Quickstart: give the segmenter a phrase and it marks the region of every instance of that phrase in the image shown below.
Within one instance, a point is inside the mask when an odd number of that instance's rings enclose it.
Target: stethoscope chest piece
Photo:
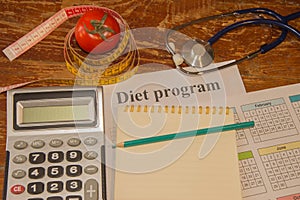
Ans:
[[[167,49],[172,55],[173,61],[177,69],[186,74],[195,75],[200,75],[208,72],[238,64],[246,60],[252,59],[260,54],[263,54],[274,48],[284,41],[287,35],[288,31],[294,34],[298,38],[300,38],[300,31],[288,24],[289,21],[300,18],[300,11],[284,16],[283,16],[269,9],[263,8],[251,8],[249,9],[239,10],[227,13],[215,15],[197,19],[180,25],[173,28],[166,34],[165,40]],[[245,56],[237,60],[232,61],[225,64],[217,65],[213,64],[214,56],[214,52],[211,46],[225,34],[237,28],[248,25],[259,25],[261,24],[268,24],[280,28],[282,32],[278,39],[273,41],[270,43],[266,43],[259,48],[259,49],[249,53]],[[226,27],[218,32],[205,42],[203,40],[187,38],[183,41],[181,40],[176,44],[182,48],[177,48],[181,52],[176,52],[174,43],[169,41],[170,34],[189,26],[198,23],[221,18],[224,17],[235,16],[249,13],[270,15],[269,16],[276,19],[266,19],[262,17],[252,19],[248,19],[236,22]]]
[[[207,66],[213,62],[214,57],[214,53],[212,48],[210,44],[204,41],[197,39],[198,40],[191,39],[193,40],[189,40],[183,45],[181,50],[181,54],[186,63],[195,68],[201,68]]]

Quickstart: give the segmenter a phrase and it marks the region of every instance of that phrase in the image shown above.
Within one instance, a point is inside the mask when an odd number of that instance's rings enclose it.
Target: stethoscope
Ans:
[[[288,22],[297,18],[300,17],[300,12],[293,13],[287,16],[283,16],[279,14],[272,10],[264,8],[252,8],[250,9],[239,10],[228,13],[206,17],[194,20],[180,25],[175,27],[168,31],[165,38],[165,42],[167,50],[172,54],[172,58],[177,69],[187,74],[201,74],[212,71],[218,69],[224,68],[241,63],[243,61],[248,60],[257,56],[260,54],[264,54],[277,46],[284,41],[289,30],[292,33],[300,39],[300,32],[296,29],[288,24]],[[255,24],[266,24],[274,26],[279,27],[282,31],[279,37],[273,42],[262,45],[259,49],[255,51],[250,53],[242,58],[228,63],[220,66],[218,65],[210,65],[214,59],[214,53],[212,45],[224,35],[232,30],[242,26],[252,25]],[[188,26],[198,23],[202,22],[216,19],[229,16],[235,16],[249,13],[266,14],[276,19],[250,19],[237,22],[226,27],[218,32],[207,41],[204,41],[200,39],[191,39],[185,42],[182,46],[180,53],[176,52],[175,48],[175,44],[169,41],[170,35],[176,31],[180,30]]]

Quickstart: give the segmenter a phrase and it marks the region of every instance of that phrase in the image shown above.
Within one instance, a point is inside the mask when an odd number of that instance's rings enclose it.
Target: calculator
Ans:
[[[102,87],[92,88],[84,87],[80,88],[56,87],[41,88],[21,89],[12,90],[7,93],[7,136],[6,149],[7,155],[6,164],[5,185],[3,199],[6,200],[99,200],[106,199],[105,163],[103,102]]]

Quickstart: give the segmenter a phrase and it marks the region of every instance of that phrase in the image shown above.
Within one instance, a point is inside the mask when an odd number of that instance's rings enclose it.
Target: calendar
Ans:
[[[238,130],[236,132],[236,136],[237,144],[238,146],[247,145],[248,143],[245,132],[243,129]],[[233,110],[234,115],[234,119],[236,123],[237,123],[241,122],[239,117],[237,113],[235,108],[234,107],[230,108]]]
[[[285,137],[299,134],[297,130],[294,122],[285,102],[283,98],[279,98],[277,99],[273,99],[266,101],[252,103],[247,105],[243,105],[241,108],[243,112],[244,116],[247,121],[254,121],[256,125],[250,130],[253,141],[257,143],[282,137]]]
[[[265,170],[267,174],[273,190],[276,191],[282,189],[295,187],[300,185],[300,141],[298,142],[294,142],[283,144],[273,146],[259,149],[258,152],[262,162]]]
[[[238,153],[239,163],[240,176],[242,189],[243,191],[244,197],[250,196],[256,194],[265,193],[266,189],[265,184],[256,162],[251,151],[244,151],[246,152],[242,152]]]
[[[233,106],[236,121],[255,121],[255,126],[242,132],[237,131],[237,137],[239,165],[243,199],[248,200],[264,199],[269,200],[294,200],[300,198],[300,84],[287,86],[249,93],[231,99],[229,104]]]
[[[295,96],[290,96],[289,99],[296,114],[299,120],[300,120],[300,95],[293,95]]]

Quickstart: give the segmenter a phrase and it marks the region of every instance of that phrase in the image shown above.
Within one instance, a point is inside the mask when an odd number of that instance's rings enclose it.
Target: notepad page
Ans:
[[[238,200],[242,199],[241,194],[236,145],[235,135],[235,131],[229,131],[227,132],[193,137],[121,149],[121,148],[116,149],[116,162],[114,200],[194,200],[198,199],[213,200]],[[164,110],[166,109],[147,111],[134,109],[125,111],[121,108],[118,114],[118,119],[117,142],[144,137],[172,133],[233,123],[233,113],[222,114],[210,112],[201,112],[188,110]]]

